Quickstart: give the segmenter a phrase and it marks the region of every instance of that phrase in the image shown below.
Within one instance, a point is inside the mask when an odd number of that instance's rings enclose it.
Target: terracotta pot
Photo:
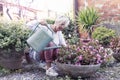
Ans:
[[[82,43],[86,43],[90,42],[90,39],[81,39],[80,41],[84,42]]]
[[[80,39],[81,38],[85,39],[88,38],[88,34],[86,33],[81,33],[80,35]]]
[[[79,76],[83,77],[82,78],[86,77],[90,77],[92,75],[100,68],[100,64],[92,65],[80,65],[82,66],[77,65],[67,64],[62,64],[57,62],[56,65],[57,69],[58,67],[58,72],[59,74],[68,75],[72,77],[77,78]]]

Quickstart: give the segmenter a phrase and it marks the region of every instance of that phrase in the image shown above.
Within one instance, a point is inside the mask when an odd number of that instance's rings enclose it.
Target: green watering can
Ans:
[[[49,43],[49,42],[53,40],[53,36],[48,33],[47,32],[45,29],[41,28],[36,31],[35,31],[39,24],[38,24],[35,29],[34,29],[30,35],[31,35],[27,40],[28,45],[34,49],[35,51],[39,52],[43,50],[49,50],[47,49],[58,48],[62,46],[60,46],[46,47]],[[47,26],[48,30],[49,28],[51,32],[52,31],[53,34],[54,32],[52,29]]]

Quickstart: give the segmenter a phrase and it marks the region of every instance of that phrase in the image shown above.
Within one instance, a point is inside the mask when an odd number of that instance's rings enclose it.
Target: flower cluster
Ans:
[[[66,47],[61,48],[59,52],[59,56],[56,61],[62,63],[72,64],[77,65],[84,65],[97,64],[102,63],[107,58],[109,54],[109,50],[106,49],[99,44],[98,41],[92,40],[88,41],[90,42],[85,42],[85,43],[81,41],[76,45],[69,45],[69,47],[65,48]]]
[[[110,43],[110,47],[113,51],[115,53],[119,53],[120,51],[120,37],[116,37],[112,39]]]

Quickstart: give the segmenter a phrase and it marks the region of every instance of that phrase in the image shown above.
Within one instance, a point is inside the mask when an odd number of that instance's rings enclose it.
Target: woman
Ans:
[[[64,16],[59,16],[61,17],[56,18],[55,23],[52,25],[48,25],[47,24],[48,28],[45,26],[40,26],[40,28],[42,28],[46,29],[48,33],[54,37],[53,41],[51,41],[48,45],[48,47],[59,45],[60,46],[67,46],[63,35],[62,32],[63,29],[68,26],[70,21],[69,18],[68,18]],[[58,53],[58,49],[52,49],[48,50],[45,50],[40,52],[40,59],[46,62],[46,75],[52,76],[56,76],[59,74],[53,69],[53,65],[52,67],[51,64],[57,57]],[[50,32],[52,31],[50,30],[51,28],[54,32]],[[46,22],[42,21],[43,24]],[[50,29],[48,29],[49,27]]]

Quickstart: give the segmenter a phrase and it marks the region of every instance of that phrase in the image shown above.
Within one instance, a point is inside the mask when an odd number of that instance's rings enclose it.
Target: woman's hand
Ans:
[[[42,19],[38,22],[42,25],[47,26],[47,21],[44,19]]]

